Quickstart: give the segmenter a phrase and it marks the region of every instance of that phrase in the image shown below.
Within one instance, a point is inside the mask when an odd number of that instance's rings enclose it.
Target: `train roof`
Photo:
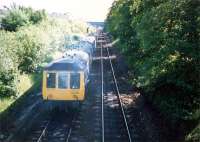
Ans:
[[[85,36],[87,37],[83,37],[82,40],[82,41],[86,41],[92,43],[96,42],[95,41],[95,36]]]
[[[78,49],[88,53],[90,56],[93,52],[93,48],[94,48],[93,44],[89,43],[91,42],[85,41],[79,41],[78,43],[70,45],[69,47],[68,45],[68,49]]]
[[[87,41],[80,41],[75,43],[74,43],[68,46],[67,48],[83,48],[81,47],[89,48],[93,48],[93,44],[91,42]]]
[[[66,57],[68,58],[62,58],[54,61],[48,64],[44,69],[46,71],[80,71],[85,70],[87,66],[86,66],[85,62],[82,62],[84,61],[77,59],[79,58],[75,59],[76,60]]]
[[[67,50],[64,54],[64,56],[68,57],[69,56],[73,56],[75,58],[79,58],[86,61],[87,63],[89,61],[89,57],[88,53],[85,52],[81,50],[77,49],[70,49],[72,50]]]

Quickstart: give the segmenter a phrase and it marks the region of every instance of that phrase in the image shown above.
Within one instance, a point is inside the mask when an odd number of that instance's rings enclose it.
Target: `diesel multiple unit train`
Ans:
[[[95,37],[93,36],[89,36],[85,38],[74,44],[70,46],[68,46],[66,51],[63,55],[63,58],[58,59],[53,61],[46,66],[43,71],[43,79],[42,92],[43,100],[51,102],[57,102],[62,101],[66,102],[66,101],[70,102],[77,101],[83,101],[85,97],[85,88],[89,80],[88,76],[90,71],[92,59],[93,52],[96,45]]]

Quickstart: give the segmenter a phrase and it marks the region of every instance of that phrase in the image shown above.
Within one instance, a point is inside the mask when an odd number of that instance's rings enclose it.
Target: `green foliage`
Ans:
[[[8,10],[6,15],[2,18],[1,22],[2,28],[8,31],[15,31],[20,27],[31,24],[36,24],[42,21],[47,19],[47,16],[44,10],[41,10],[35,11],[31,8],[28,8],[20,6],[15,6],[15,5],[10,7],[13,8]]]
[[[200,134],[200,122],[195,129],[190,133],[192,134],[190,134],[186,137],[186,141],[189,142],[199,142]]]
[[[31,20],[33,24],[36,24],[43,20],[47,19],[47,16],[45,11],[43,10],[41,11],[36,11],[31,13],[30,16],[30,22]]]
[[[23,92],[19,92],[24,89],[19,86],[22,74],[31,74],[41,69],[43,65],[47,62],[52,61],[56,54],[61,55],[65,51],[64,44],[66,44],[65,37],[66,35],[77,34],[85,34],[87,30],[87,24],[77,21],[72,21],[68,19],[52,18],[47,16],[44,10],[35,11],[31,8],[13,5],[6,13],[7,13],[2,20],[4,30],[0,30],[0,99],[7,98],[13,99],[12,96],[17,96]],[[28,84],[28,79],[27,82],[23,82]],[[20,20],[24,18],[26,20]]]
[[[12,10],[14,11],[10,11],[5,17],[3,17],[1,22],[2,24],[3,29],[10,31],[16,31],[18,27],[24,26],[28,24],[29,24],[29,18],[23,11],[19,10]]]
[[[16,70],[17,66],[17,60],[18,58],[16,54],[17,52],[18,46],[19,48],[20,43],[16,41],[16,38],[14,34],[9,32],[4,31],[0,31],[0,69],[1,73],[2,71],[15,70]]]
[[[16,55],[17,51],[16,47],[18,47],[18,43],[16,42],[15,37],[13,34],[3,31],[0,31],[0,98],[15,96],[17,92],[16,82],[17,80],[17,74],[16,76],[17,68],[17,59],[18,57]]]
[[[22,30],[18,32],[17,33],[17,40],[19,40],[21,44],[21,48],[19,48],[17,53],[18,57],[20,57],[22,58],[19,58],[18,63],[19,63],[18,68],[21,72],[29,73],[34,71],[37,67],[38,64],[40,64],[40,60],[41,58],[40,54],[42,46],[38,39],[31,34],[32,30],[30,32],[26,33],[26,32]]]
[[[9,72],[0,72],[0,98],[11,97],[11,96],[15,96],[17,92],[16,88],[16,84],[14,83],[15,81],[15,76],[16,74],[11,71],[7,71]]]
[[[130,65],[134,70],[134,74],[133,83],[144,90],[150,100],[160,111],[167,119],[172,120],[177,123],[181,120],[186,120],[199,119],[200,117],[196,112],[199,111],[200,105],[200,52],[199,48],[200,40],[200,2],[191,0],[131,0],[127,1],[121,0],[116,0],[113,4],[107,18],[106,30],[110,32],[115,39],[119,39],[120,43],[119,44],[122,51],[127,57]]]

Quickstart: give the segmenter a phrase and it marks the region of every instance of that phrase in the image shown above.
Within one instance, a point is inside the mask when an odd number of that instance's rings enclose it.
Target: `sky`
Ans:
[[[13,3],[16,3],[17,5],[21,5],[34,8],[35,9],[44,9],[48,12],[50,13],[54,12],[63,13],[70,13],[73,17],[81,19],[85,21],[104,21],[108,12],[110,7],[111,7],[112,3],[115,0],[0,0],[0,8],[3,8],[4,4],[5,6],[9,6]]]

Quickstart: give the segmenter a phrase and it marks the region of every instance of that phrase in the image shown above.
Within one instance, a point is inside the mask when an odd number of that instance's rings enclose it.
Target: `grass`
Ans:
[[[22,75],[20,75],[19,80],[20,80],[18,84],[18,89],[20,93],[20,95],[24,94],[27,90],[31,88],[31,87],[34,83],[34,81],[33,81],[31,76],[32,76],[32,74],[30,75],[24,74]]]
[[[5,110],[11,106],[15,101],[23,95],[24,95],[28,94],[29,90],[33,90],[34,88],[39,87],[38,85],[40,84],[41,74],[32,74],[26,75],[28,74],[22,74],[24,75],[20,75],[19,78],[18,86],[17,86],[19,93],[15,99],[14,97],[2,99],[0,101],[0,114]],[[33,89],[30,88],[34,87],[33,88]]]
[[[5,98],[7,99],[0,100],[0,114],[2,112],[10,106],[15,100],[14,98]]]
[[[186,137],[186,141],[189,142],[199,142],[200,140],[200,121],[199,124],[195,127],[197,128],[194,128],[190,134]]]

